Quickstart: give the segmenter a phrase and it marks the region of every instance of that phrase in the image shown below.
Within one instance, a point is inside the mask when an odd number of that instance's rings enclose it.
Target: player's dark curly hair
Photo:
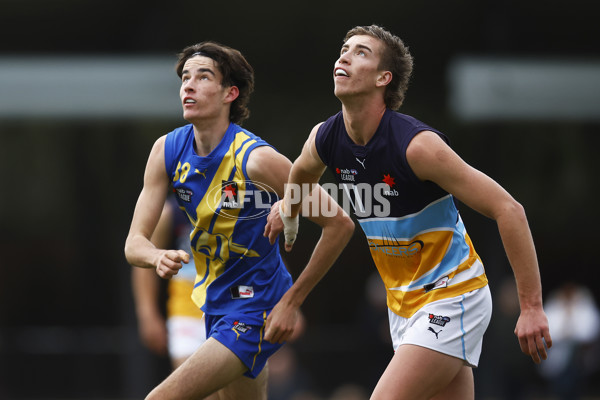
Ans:
[[[343,41],[344,43],[353,36],[360,35],[367,35],[380,40],[384,43],[384,48],[379,67],[380,70],[384,70],[392,72],[392,80],[387,86],[385,91],[384,100],[387,107],[393,110],[397,110],[402,105],[412,72],[413,64],[413,58],[410,53],[408,48],[401,39],[378,25],[372,25],[368,26],[357,26],[348,31]]]
[[[254,89],[254,72],[252,67],[241,53],[237,50],[216,42],[206,41],[186,47],[178,55],[178,60],[176,66],[176,72],[181,79],[184,65],[188,59],[195,55],[200,55],[208,57],[214,60],[223,77],[222,86],[236,86],[239,90],[239,95],[231,104],[229,120],[237,124],[240,124],[249,117],[250,113],[248,106],[250,95]]]

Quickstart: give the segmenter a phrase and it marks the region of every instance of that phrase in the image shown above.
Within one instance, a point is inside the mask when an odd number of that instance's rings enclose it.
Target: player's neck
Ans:
[[[195,142],[195,150],[197,154],[202,157],[208,156],[218,145],[223,138],[229,126],[229,120],[220,120],[217,122],[203,121],[193,122]]]
[[[386,110],[386,105],[382,102],[371,102],[360,104],[349,104],[343,103],[342,109],[344,122],[346,130],[353,142],[359,145],[366,145],[375,133]]]

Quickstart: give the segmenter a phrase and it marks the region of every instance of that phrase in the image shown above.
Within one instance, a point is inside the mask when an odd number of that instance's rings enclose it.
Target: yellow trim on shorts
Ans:
[[[258,351],[254,356],[252,366],[249,371],[252,371],[254,367],[257,358],[260,353],[261,353],[262,349],[262,343],[264,335],[264,330],[266,326],[267,312],[265,311],[267,310],[263,311],[263,324],[260,330],[260,339],[258,345]]]

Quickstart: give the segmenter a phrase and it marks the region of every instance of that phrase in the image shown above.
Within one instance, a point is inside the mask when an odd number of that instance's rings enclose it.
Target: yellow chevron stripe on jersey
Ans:
[[[190,235],[192,242],[197,238],[192,250],[197,271],[196,284],[203,282],[194,289],[192,296],[193,301],[200,307],[206,302],[206,288],[219,276],[223,273],[226,263],[230,258],[253,257],[259,257],[258,253],[239,244],[232,242],[231,237],[236,226],[240,208],[228,209],[226,216],[221,212],[216,215],[214,210],[220,210],[222,182],[227,181],[234,181],[238,184],[239,202],[243,204],[243,196],[246,191],[246,179],[242,170],[242,161],[248,148],[256,142],[241,130],[236,135],[227,152],[223,157],[221,162],[211,181],[210,188],[199,203],[196,211],[197,219],[195,220],[188,215],[194,227]]]
[[[277,196],[262,185],[249,179],[246,169],[252,150],[270,144],[235,123],[230,123],[218,144],[206,156],[200,156],[196,150],[195,127],[191,124],[177,128],[166,135],[164,148],[165,168],[178,204],[185,212],[192,225],[189,240],[195,268],[195,279],[192,299],[205,313],[213,316],[239,312],[271,309],[291,285],[292,279],[281,258],[278,245],[272,244],[262,235],[269,211]]]

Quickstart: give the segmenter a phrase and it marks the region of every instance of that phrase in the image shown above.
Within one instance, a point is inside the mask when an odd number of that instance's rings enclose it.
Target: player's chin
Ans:
[[[191,123],[192,123],[200,118],[199,117],[198,113],[194,110],[189,110],[184,108],[183,113],[183,119]]]
[[[339,99],[343,101],[346,98],[350,98],[352,94],[349,90],[340,85],[336,85],[334,89],[334,95]]]

